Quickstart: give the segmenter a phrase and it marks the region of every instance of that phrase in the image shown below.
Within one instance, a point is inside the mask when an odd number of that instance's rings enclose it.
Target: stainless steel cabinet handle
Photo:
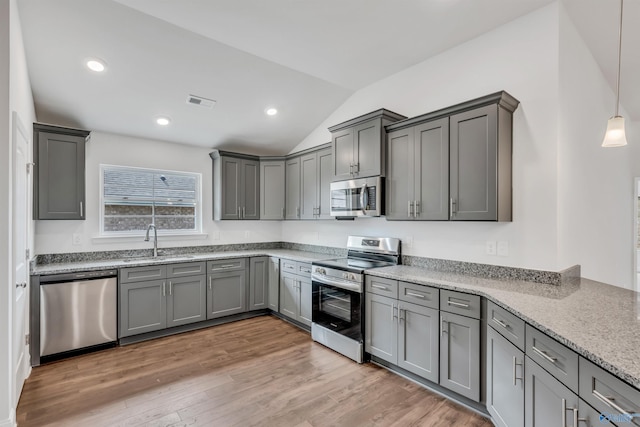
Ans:
[[[413,203],[410,201],[408,201],[408,216],[409,218],[413,217]]]
[[[456,201],[452,198],[450,198],[450,217],[452,217],[453,218],[456,214]]]
[[[388,287],[375,284],[370,285],[374,288],[385,290],[386,290],[390,289]]]
[[[81,217],[84,216],[83,213],[83,203],[84,202],[80,201],[80,215]]]
[[[416,218],[419,216],[420,212],[420,202],[416,200],[415,202],[414,200],[414,217]]]
[[[350,165],[350,175],[353,175],[353,166],[354,166],[352,162]]]
[[[513,385],[516,386],[516,381],[519,380],[523,380],[523,378],[521,377],[517,377],[517,366],[522,366],[523,368],[523,363],[517,363],[517,357],[515,356],[513,356]]]
[[[245,208],[243,205],[242,210],[242,219],[245,219]]]
[[[297,207],[296,210],[296,217],[299,218],[300,218],[300,207]]]
[[[614,398],[610,396],[605,396],[601,394],[601,393],[594,389],[592,392],[593,395],[600,400],[605,404],[611,408],[617,411],[621,414],[627,416],[631,415],[614,402],[615,398]]]
[[[166,297],[166,282],[163,282],[162,287],[163,298],[165,295]]]
[[[173,282],[169,281],[169,296],[173,295],[172,294],[172,283]]]
[[[390,319],[392,323],[394,320],[394,304],[392,304],[391,307],[391,319]]]
[[[533,351],[548,361],[555,364],[557,360],[557,358],[550,356],[545,352],[539,349],[535,346],[532,346]]]
[[[456,301],[447,300],[448,305],[451,305],[463,308],[470,308],[470,306],[469,304],[454,302]]]
[[[209,277],[209,290],[212,290],[212,277]]]
[[[25,288],[27,287],[27,283],[25,282],[21,282],[23,283],[18,283],[16,284],[16,288]]]
[[[444,329],[443,325],[445,322],[442,315],[440,317],[440,337],[442,337],[444,333],[446,333],[446,331],[444,331]]]
[[[222,265],[217,267],[216,269],[222,269],[231,268],[237,266],[234,264],[225,264],[227,265]]]
[[[509,325],[503,321],[494,317],[495,318],[492,318],[493,321],[502,327],[506,329],[508,329]]]
[[[408,296],[411,296],[421,298],[423,299],[426,298],[425,295],[413,293],[414,292],[406,292],[407,297]]]
[[[237,218],[240,219],[241,219],[241,209],[239,205],[237,208]]]
[[[354,174],[358,174],[359,172],[359,163],[355,163],[353,164],[354,170],[355,168]]]
[[[561,404],[562,416],[561,423],[562,427],[567,427],[566,424],[566,409],[567,411],[566,404],[566,399],[562,398],[564,399],[561,399]]]
[[[399,315],[399,322],[406,321],[406,310],[399,307],[398,313]],[[403,314],[404,311],[404,316]]]

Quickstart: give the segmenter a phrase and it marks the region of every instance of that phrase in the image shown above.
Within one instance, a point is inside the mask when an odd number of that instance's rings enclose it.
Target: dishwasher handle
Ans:
[[[44,285],[63,282],[69,282],[99,279],[117,277],[118,273],[117,269],[112,269],[110,270],[86,271],[81,272],[46,275],[40,277],[40,285]]]

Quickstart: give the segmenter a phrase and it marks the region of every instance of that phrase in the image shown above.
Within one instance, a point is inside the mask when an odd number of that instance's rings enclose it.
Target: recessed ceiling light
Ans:
[[[166,117],[159,117],[155,120],[158,125],[165,126],[169,125],[171,121],[170,118]]]
[[[98,59],[93,58],[86,61],[86,66],[91,70],[97,72],[102,72],[106,69],[106,65],[103,61]]]
[[[266,109],[265,112],[267,115],[272,116],[276,115],[278,112],[278,110],[277,109],[273,107],[270,107]]]

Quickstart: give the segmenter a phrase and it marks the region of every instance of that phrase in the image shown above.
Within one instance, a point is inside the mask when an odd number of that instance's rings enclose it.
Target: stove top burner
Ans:
[[[341,258],[339,259],[334,259],[318,261],[314,261],[312,265],[315,265],[347,271],[361,273],[365,270],[369,269],[394,265],[393,263],[385,261],[360,259],[356,258]]]

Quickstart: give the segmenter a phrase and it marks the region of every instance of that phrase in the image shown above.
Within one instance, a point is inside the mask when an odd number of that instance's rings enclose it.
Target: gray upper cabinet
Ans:
[[[330,148],[327,148],[309,153],[300,157],[300,187],[301,191],[300,198],[300,219],[331,219],[330,212],[330,186],[332,174],[332,153]]]
[[[333,176],[333,156],[331,148],[330,148],[317,151],[318,176],[317,180],[318,192],[318,210],[317,218],[320,219],[334,219],[330,214],[330,199],[331,195],[330,190],[330,186]]]
[[[333,181],[347,180],[356,177],[360,178],[372,176],[385,175],[385,161],[386,141],[384,127],[389,124],[406,118],[406,117],[384,109],[381,109],[373,112],[328,128],[332,135]]]
[[[279,299],[280,277],[280,262],[279,258],[271,257],[269,260],[269,277],[268,279],[269,283],[268,288],[269,286],[268,295],[269,307],[272,311],[279,312]]]
[[[477,402],[480,400],[480,320],[441,311],[440,326],[440,385]]]
[[[213,162],[213,202],[214,220],[255,220],[260,219],[260,169],[258,157],[216,150],[209,154]]]
[[[260,220],[283,220],[285,216],[285,160],[266,160],[260,159]]]
[[[494,423],[498,427],[524,427],[524,353],[492,328],[488,326],[487,332],[486,385],[486,405]]]
[[[388,137],[387,199],[386,216],[387,220],[447,220],[449,216],[448,196],[449,186],[449,128],[448,117],[389,132]]]
[[[250,259],[249,282],[249,296],[248,311],[268,308],[269,302],[269,257],[253,257]]]
[[[34,123],[34,181],[33,212],[35,220],[84,220],[86,215],[85,190],[85,145],[90,135],[89,131],[73,129]]]
[[[286,205],[285,214],[285,219],[289,220],[296,219],[300,219],[301,170],[301,157],[294,157],[286,160],[286,179],[285,188],[286,196],[285,207]]]

